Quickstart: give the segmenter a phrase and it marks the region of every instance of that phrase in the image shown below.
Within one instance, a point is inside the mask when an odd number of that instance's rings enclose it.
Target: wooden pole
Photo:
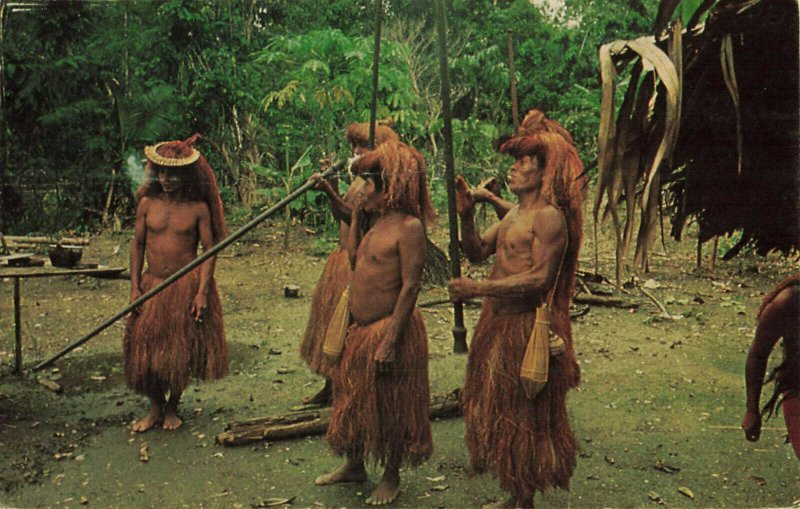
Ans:
[[[512,111],[512,119],[515,133],[519,127],[519,117],[517,97],[517,92],[515,71],[513,39],[513,32],[510,28],[508,31],[508,54],[510,78],[510,91]]]
[[[449,234],[449,252],[452,278],[457,278],[461,277],[460,264],[460,245],[458,231],[458,221],[455,202],[455,174],[452,138],[452,126],[450,96],[450,88],[448,72],[445,11],[444,0],[436,1],[437,13],[440,74],[440,92],[442,103],[445,170],[445,178],[447,186],[448,202]],[[463,305],[457,302],[453,304],[454,318],[454,325],[452,331],[454,342],[453,353],[467,353],[466,336],[466,331],[463,320]]]
[[[713,270],[714,272],[716,263],[718,247],[719,236],[715,236],[713,244],[711,261],[710,268],[712,272]]]
[[[5,52],[4,38],[7,13],[7,2],[0,2],[0,203],[2,203],[6,185],[6,168],[8,165],[6,159],[8,152],[6,132],[7,128],[6,114],[5,85],[5,77],[6,69],[4,56]],[[0,214],[0,231],[5,231],[6,227],[5,214]],[[3,241],[3,252],[6,252],[6,245]]]
[[[308,181],[296,189],[276,204],[260,214],[243,226],[238,230],[209,249],[145,294],[141,296],[122,310],[104,322],[94,330],[47,359],[34,366],[33,371],[37,371],[49,365],[53,362],[79,346],[85,343],[131,311],[156,295],[200,264],[243,236],[271,215],[307,191],[314,185],[314,181]],[[341,161],[323,172],[321,176],[326,177],[341,170],[347,161]]]
[[[376,0],[375,5],[375,14],[374,21],[375,29],[373,55],[372,94],[370,112],[369,137],[369,146],[371,149],[375,147],[375,134],[377,118],[377,99],[378,93],[379,71],[380,44],[381,40],[382,8],[382,0]]]
[[[696,269],[699,271],[703,270],[702,269],[702,243],[698,235],[697,245],[696,252]]]
[[[283,246],[284,253],[288,251],[289,245],[289,240],[291,225],[291,211],[289,207],[284,208],[284,223]],[[289,137],[285,136],[285,140],[284,154],[285,158],[286,190],[288,192],[290,191],[292,172],[290,169],[289,155],[290,157],[289,142]]]
[[[22,370],[22,359],[21,336],[21,321],[20,298],[20,277],[14,277],[14,291],[13,295],[14,309],[15,337],[15,355],[14,374],[20,374]]]

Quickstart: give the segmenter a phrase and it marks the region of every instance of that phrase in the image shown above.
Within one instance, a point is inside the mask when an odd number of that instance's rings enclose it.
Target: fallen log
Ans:
[[[40,236],[19,236],[5,235],[4,238],[7,243],[12,244],[55,244],[59,243],[63,245],[88,245],[91,240],[87,237],[64,237],[60,238]]]
[[[591,295],[580,294],[573,297],[573,302],[578,303],[601,306],[627,308],[636,308],[640,305],[635,302],[623,299],[619,297],[607,296],[599,295],[595,294]]]
[[[331,410],[328,406],[314,410],[301,411],[279,416],[271,416],[232,422],[227,425],[224,432],[216,435],[215,440],[217,444],[228,446],[244,445],[261,441],[274,441],[320,435],[325,433],[329,424]],[[451,392],[443,395],[434,395],[431,399],[429,409],[429,415],[431,419],[456,417],[461,415],[460,398],[461,389],[455,389]]]

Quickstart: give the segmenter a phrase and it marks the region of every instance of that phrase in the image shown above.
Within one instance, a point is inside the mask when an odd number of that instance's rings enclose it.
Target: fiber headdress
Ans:
[[[584,197],[585,179],[583,175],[583,164],[573,143],[572,135],[556,121],[548,118],[539,110],[533,109],[526,114],[515,136],[502,143],[498,151],[516,158],[524,156],[540,156],[545,164],[542,187],[542,195],[548,203],[561,207],[567,207],[571,209],[580,209]]]
[[[376,173],[381,174],[387,196],[387,209],[399,210],[414,216],[421,220],[424,224],[436,221],[436,215],[431,201],[427,184],[426,169],[424,157],[415,149],[403,143],[385,142],[365,154],[352,164],[354,173]]]
[[[350,144],[367,145],[369,141],[369,122],[362,122],[348,125],[345,135]],[[385,119],[377,122],[375,128],[375,145],[377,146],[388,141],[399,143],[399,136],[391,129],[391,119]]]
[[[187,166],[197,161],[200,156],[200,152],[191,146],[200,135],[196,134],[185,141],[168,141],[145,147],[144,152],[146,157],[150,162],[160,166],[169,167],[178,167]]]
[[[187,177],[188,198],[193,200],[204,201],[210,209],[215,243],[225,238],[228,232],[222,202],[214,172],[207,161],[193,145],[202,136],[195,134],[188,139],[181,141],[168,141],[145,147],[144,152],[148,161],[147,168],[149,177],[146,181],[136,192],[136,203],[144,196],[152,196],[161,192],[161,186],[155,178],[154,168],[183,168],[192,174]]]

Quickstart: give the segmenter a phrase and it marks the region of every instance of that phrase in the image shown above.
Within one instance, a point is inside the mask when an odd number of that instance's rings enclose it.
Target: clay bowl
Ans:
[[[61,245],[51,245],[48,254],[51,262],[54,267],[70,268],[76,266],[82,257],[83,248],[79,246]]]

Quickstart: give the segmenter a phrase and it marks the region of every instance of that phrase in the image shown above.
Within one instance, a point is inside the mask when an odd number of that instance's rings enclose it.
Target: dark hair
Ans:
[[[164,191],[158,179],[159,172],[171,172],[181,174],[181,180],[182,184],[177,192],[180,199],[186,201],[204,201],[205,197],[202,187],[202,183],[197,177],[198,173],[195,168],[196,162],[188,166],[174,167],[163,166],[152,163],[146,164],[146,181],[143,185],[141,191],[136,195],[145,196],[156,196]]]
[[[430,197],[427,185],[427,180],[424,157],[417,151],[404,143],[385,142],[379,145],[376,149],[368,151],[354,162],[351,169],[354,174],[373,179],[377,188],[387,194],[387,209],[399,210],[418,218],[424,223],[435,221],[436,217]]]
[[[383,176],[379,171],[368,171],[358,175],[367,180],[371,180],[374,184],[376,192],[382,192],[385,187],[385,184]]]

